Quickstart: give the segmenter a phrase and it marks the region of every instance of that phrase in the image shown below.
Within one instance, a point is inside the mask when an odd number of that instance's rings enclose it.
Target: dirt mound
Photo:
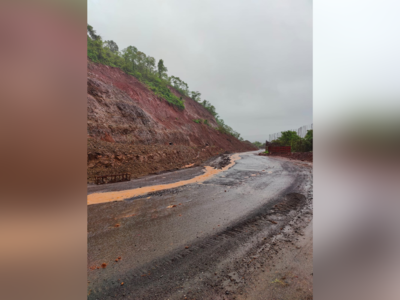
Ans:
[[[216,120],[204,107],[190,98],[180,94],[170,86],[171,91],[185,100],[185,110],[180,110],[173,106],[164,99],[156,95],[143,84],[134,77],[125,73],[120,69],[98,64],[88,61],[87,95],[88,167],[88,178],[93,176],[129,172],[133,178],[153,173],[180,168],[186,165],[198,164],[213,156],[227,152],[239,152],[255,150],[254,146],[240,141],[232,136],[220,133],[217,129]],[[207,120],[209,125],[193,122],[198,119]]]
[[[290,158],[293,159],[297,160],[313,162],[313,152],[297,152],[292,154]]]
[[[222,155],[213,161],[210,165],[212,167],[216,169],[222,169],[226,166],[230,164],[231,162],[230,156],[228,154],[224,154]]]

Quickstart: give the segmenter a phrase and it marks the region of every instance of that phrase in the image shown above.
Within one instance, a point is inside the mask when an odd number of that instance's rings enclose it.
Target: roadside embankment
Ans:
[[[155,93],[147,86],[134,77],[117,68],[94,63],[88,60],[87,77],[87,171],[89,183],[94,176],[129,173],[135,178],[166,171],[176,170],[189,165],[196,166],[219,154],[251,151],[256,149],[250,142],[242,141],[231,135],[219,130],[219,126],[214,116],[204,106],[187,96],[170,87],[171,92],[184,101],[185,109],[179,109]]]

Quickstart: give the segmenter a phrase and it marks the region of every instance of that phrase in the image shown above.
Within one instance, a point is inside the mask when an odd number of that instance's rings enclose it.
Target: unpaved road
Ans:
[[[310,163],[289,161],[285,159],[259,156],[254,152],[240,153],[241,159],[231,168],[214,176],[201,184],[191,184],[122,201],[88,205],[88,299],[312,299],[312,167]],[[153,185],[185,180],[201,174],[201,167],[152,176],[135,181],[99,186],[88,186],[88,193],[106,192],[141,187],[147,184]],[[100,267],[103,263],[107,264],[106,268]]]

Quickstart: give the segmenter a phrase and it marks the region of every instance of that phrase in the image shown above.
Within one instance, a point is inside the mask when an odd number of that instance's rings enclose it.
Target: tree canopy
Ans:
[[[278,139],[271,141],[272,144],[282,146],[291,146],[292,151],[295,152],[305,152],[312,151],[313,149],[313,130],[308,130],[306,135],[303,139],[298,135],[296,131],[287,131],[281,132],[281,136]]]
[[[163,61],[161,58],[158,63],[158,71],[159,77],[160,79],[164,78],[168,78],[167,72],[168,70],[166,66],[165,66]]]
[[[264,148],[265,146],[265,142],[264,144],[258,141],[256,141],[252,143],[255,147],[260,148]]]
[[[111,52],[116,53],[118,53],[119,49],[117,45],[114,41],[110,40],[104,42],[105,47],[109,48]]]

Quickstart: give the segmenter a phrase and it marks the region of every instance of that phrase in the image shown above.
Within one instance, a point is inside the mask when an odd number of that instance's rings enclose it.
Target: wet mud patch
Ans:
[[[203,184],[209,184],[225,186],[232,186],[230,187],[236,186],[242,184],[242,182],[245,182],[259,177],[264,175],[266,174],[261,174],[261,172],[255,171],[250,171],[232,170],[232,171],[223,176],[218,176],[204,182]],[[261,182],[259,186],[265,187],[265,182]]]
[[[163,190],[149,193],[148,192],[147,196],[157,196],[159,197],[169,195],[175,195],[182,191],[182,188],[174,188],[172,189]]]
[[[286,214],[293,210],[297,209],[300,205],[306,201],[306,196],[302,194],[298,193],[289,193],[283,197],[281,201],[280,201],[276,204],[274,204],[272,209],[269,209],[267,215],[274,214]]]
[[[254,179],[254,177],[264,176],[267,174],[263,173],[265,172],[252,170],[250,171],[238,170],[234,170],[226,175],[226,178],[230,178],[239,180],[243,180],[243,178],[248,179]]]
[[[219,177],[221,178],[216,178],[212,180],[204,182],[203,184],[219,185],[224,186],[228,186],[232,187],[237,185],[240,184],[240,181],[230,178],[223,178]]]

